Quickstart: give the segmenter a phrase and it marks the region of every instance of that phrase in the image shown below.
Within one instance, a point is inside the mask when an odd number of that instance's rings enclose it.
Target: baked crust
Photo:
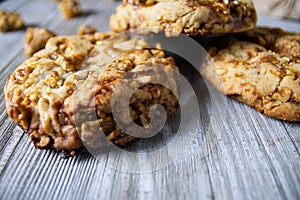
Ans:
[[[53,37],[47,41],[46,47],[21,64],[8,78],[4,89],[8,115],[25,130],[26,130],[37,148],[51,148],[70,151],[83,148],[82,140],[95,149],[103,147],[109,141],[122,146],[136,138],[121,131],[113,119],[111,108],[111,97],[116,85],[128,71],[132,69],[136,70],[147,64],[157,64],[164,65],[163,70],[176,69],[174,61],[171,57],[166,57],[162,50],[151,50],[149,44],[145,40],[136,38],[128,38],[127,36],[109,33],[97,33],[86,35]],[[133,94],[129,104],[132,121],[144,127],[149,121],[148,113],[151,105],[159,103],[164,106],[168,115],[174,114],[178,107],[177,98],[173,93],[160,85],[148,84],[140,88]],[[98,142],[101,136],[99,130],[100,126],[108,139],[103,144]],[[175,80],[169,78],[172,88],[176,88]]]
[[[252,0],[169,0],[123,0],[123,4],[116,9],[116,13],[111,16],[110,22],[110,26],[113,31],[119,32],[130,29],[150,29],[154,31],[160,31],[165,30],[168,35],[178,35],[180,32],[188,35],[202,35],[210,33],[227,33],[244,31],[254,27],[256,23],[256,12]]]
[[[258,111],[268,116],[282,120],[295,121],[300,121],[300,34],[284,32],[280,29],[262,28],[258,28],[244,33],[228,35],[214,40],[221,41],[214,47],[209,50],[212,62],[202,70],[203,75],[221,92],[249,105]]]

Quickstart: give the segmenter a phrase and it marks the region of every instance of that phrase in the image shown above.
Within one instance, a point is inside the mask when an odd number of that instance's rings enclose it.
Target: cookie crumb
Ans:
[[[67,159],[76,155],[76,151],[73,150],[73,151],[62,150],[60,153],[60,158],[63,159]]]
[[[34,53],[43,48],[44,48],[48,40],[52,37],[56,36],[56,34],[49,30],[45,28],[41,28],[29,27],[26,32],[24,42],[24,53],[29,56],[33,55]]]
[[[75,154],[76,156],[76,151],[72,151],[71,150],[70,155],[72,158]]]
[[[81,15],[81,10],[80,6],[76,0],[62,0],[59,5],[59,9],[61,13],[66,19],[70,19]]]
[[[0,10],[0,32],[5,32],[22,29],[24,26],[24,22],[18,13],[14,11],[10,12],[8,11]]]

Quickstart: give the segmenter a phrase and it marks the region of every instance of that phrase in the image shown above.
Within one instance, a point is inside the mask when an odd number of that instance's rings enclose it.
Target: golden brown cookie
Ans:
[[[153,64],[164,66],[160,69],[167,71],[171,69],[178,70],[172,57],[166,57],[162,50],[151,50],[148,42],[138,38],[129,38],[128,36],[108,33],[97,33],[89,35],[52,37],[48,41],[45,48],[36,53],[17,68],[7,79],[5,89],[6,108],[10,117],[25,130],[26,130],[37,148],[50,148],[69,151],[83,148],[82,139],[93,148],[102,148],[98,138],[101,137],[100,128],[104,131],[107,140],[121,146],[136,138],[121,131],[114,120],[111,107],[111,100],[115,87],[127,72],[131,71],[131,77],[139,76],[149,78],[160,78],[156,76],[151,76],[153,69],[146,66]],[[160,85],[146,83],[132,95],[129,104],[131,119],[125,119],[132,121],[141,126],[147,126],[150,120],[148,116],[150,107],[156,104],[160,104],[164,106],[168,115],[174,114],[178,107],[177,98],[171,91]],[[176,88],[175,80],[169,78],[171,85]],[[135,83],[142,82],[146,78],[139,78]],[[120,95],[126,94],[125,88]],[[160,73],[163,79],[164,73]]]
[[[180,32],[188,35],[202,35],[210,33],[222,33],[241,32],[253,28],[256,23],[256,12],[252,0],[123,0],[123,4],[116,9],[116,13],[111,16],[110,25],[112,30],[119,32],[130,29],[151,29],[154,31],[160,31],[165,30],[168,35],[178,35]]]
[[[256,29],[243,33],[224,36],[218,39],[214,38],[214,41],[223,41],[215,45],[215,47],[209,49],[209,53],[211,57],[211,61],[208,66],[202,69],[202,74],[219,90],[225,94],[249,105],[258,111],[268,116],[279,119],[291,121],[300,121],[300,34],[296,33],[289,33],[285,32],[280,29],[256,28]]]

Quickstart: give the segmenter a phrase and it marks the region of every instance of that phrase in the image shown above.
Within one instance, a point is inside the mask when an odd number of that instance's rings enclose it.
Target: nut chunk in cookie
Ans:
[[[77,33],[78,35],[93,34],[97,32],[97,29],[90,25],[84,25],[86,24],[82,25],[78,28]]]
[[[18,13],[16,12],[12,12],[1,10],[0,11],[0,32],[4,32],[16,30],[22,29],[24,27],[24,23],[22,19]]]
[[[24,42],[24,51],[26,55],[30,56],[32,55],[39,50],[45,47],[46,44],[48,40],[52,37],[56,36],[56,34],[45,28],[39,28],[29,27],[26,32]]]
[[[111,103],[113,94],[126,95],[126,90],[140,83],[142,85],[137,88],[126,105],[117,102],[117,106],[123,107],[128,105],[130,117],[121,120],[126,124],[131,121],[140,126],[145,127],[150,123],[149,111],[152,106],[158,104],[163,106],[168,116],[176,112],[178,108],[177,89],[174,73],[178,70],[172,57],[165,56],[163,50],[157,49],[153,50],[147,40],[111,33],[96,33],[94,34],[54,37],[50,38],[44,48],[25,61],[8,77],[4,90],[8,115],[28,133],[37,148],[50,148],[70,151],[83,148],[82,140],[91,147],[97,149],[112,143],[121,146],[137,138],[123,131],[114,120]],[[157,80],[161,77],[165,82],[169,83],[170,87],[164,87],[158,84],[144,81],[153,79]],[[118,82],[127,80],[125,75],[129,76],[129,83],[125,89],[116,90]],[[162,66],[157,69],[150,66],[154,65]],[[171,92],[168,88],[175,88]],[[100,128],[105,133],[101,133]],[[165,77],[167,72],[169,76]]]
[[[130,29],[150,29],[156,32],[164,30],[167,35],[178,35],[180,32],[188,35],[203,35],[211,33],[227,33],[244,31],[255,27],[256,21],[256,12],[252,0],[171,0],[123,0],[123,4],[116,8],[116,13],[111,16],[110,23],[111,29],[118,32]]]
[[[218,44],[209,50],[211,57],[211,61],[206,67],[202,69],[202,74],[219,90],[225,94],[249,105],[258,111],[268,116],[282,120],[293,121],[300,121],[300,34],[283,32],[281,29],[256,28],[256,29],[243,33],[224,36],[220,39],[228,44]]]

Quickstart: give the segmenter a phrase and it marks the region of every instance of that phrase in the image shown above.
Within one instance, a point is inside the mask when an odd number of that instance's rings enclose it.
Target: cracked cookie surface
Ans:
[[[283,32],[281,29],[258,28],[244,33],[230,35],[220,38],[220,42],[214,47],[209,49],[209,53],[211,57],[211,64],[202,69],[202,73],[217,89],[225,94],[249,105],[258,111],[268,116],[279,119],[291,121],[300,121],[300,34]]]
[[[111,16],[110,23],[111,29],[118,32],[130,29],[150,29],[156,32],[159,31],[165,30],[167,35],[178,35],[180,32],[188,35],[202,35],[210,33],[225,33],[238,32],[250,29],[254,27],[256,23],[256,12],[252,0],[123,0],[123,4],[116,9],[116,13]]]
[[[143,39],[135,38],[129,38],[128,36],[110,33],[95,33],[95,34],[53,37],[49,39],[44,49],[40,50],[27,60],[22,63],[8,78],[4,89],[8,115],[25,130],[26,130],[37,148],[50,148],[70,151],[83,148],[82,140],[95,149],[104,147],[109,141],[121,146],[136,139],[119,129],[113,118],[111,107],[111,98],[117,83],[128,73],[143,75],[144,72],[149,76],[153,72],[146,66],[153,64],[163,66],[161,71],[178,70],[172,57],[166,57],[163,51],[158,49],[152,51],[148,42]],[[159,104],[164,106],[168,115],[174,114],[178,107],[177,98],[171,91],[159,85],[146,84],[136,90],[129,102],[130,114],[133,121],[140,126],[146,126],[149,122],[149,110],[152,105]],[[176,82],[169,76],[171,88],[176,88]],[[106,135],[101,136],[100,127]]]

